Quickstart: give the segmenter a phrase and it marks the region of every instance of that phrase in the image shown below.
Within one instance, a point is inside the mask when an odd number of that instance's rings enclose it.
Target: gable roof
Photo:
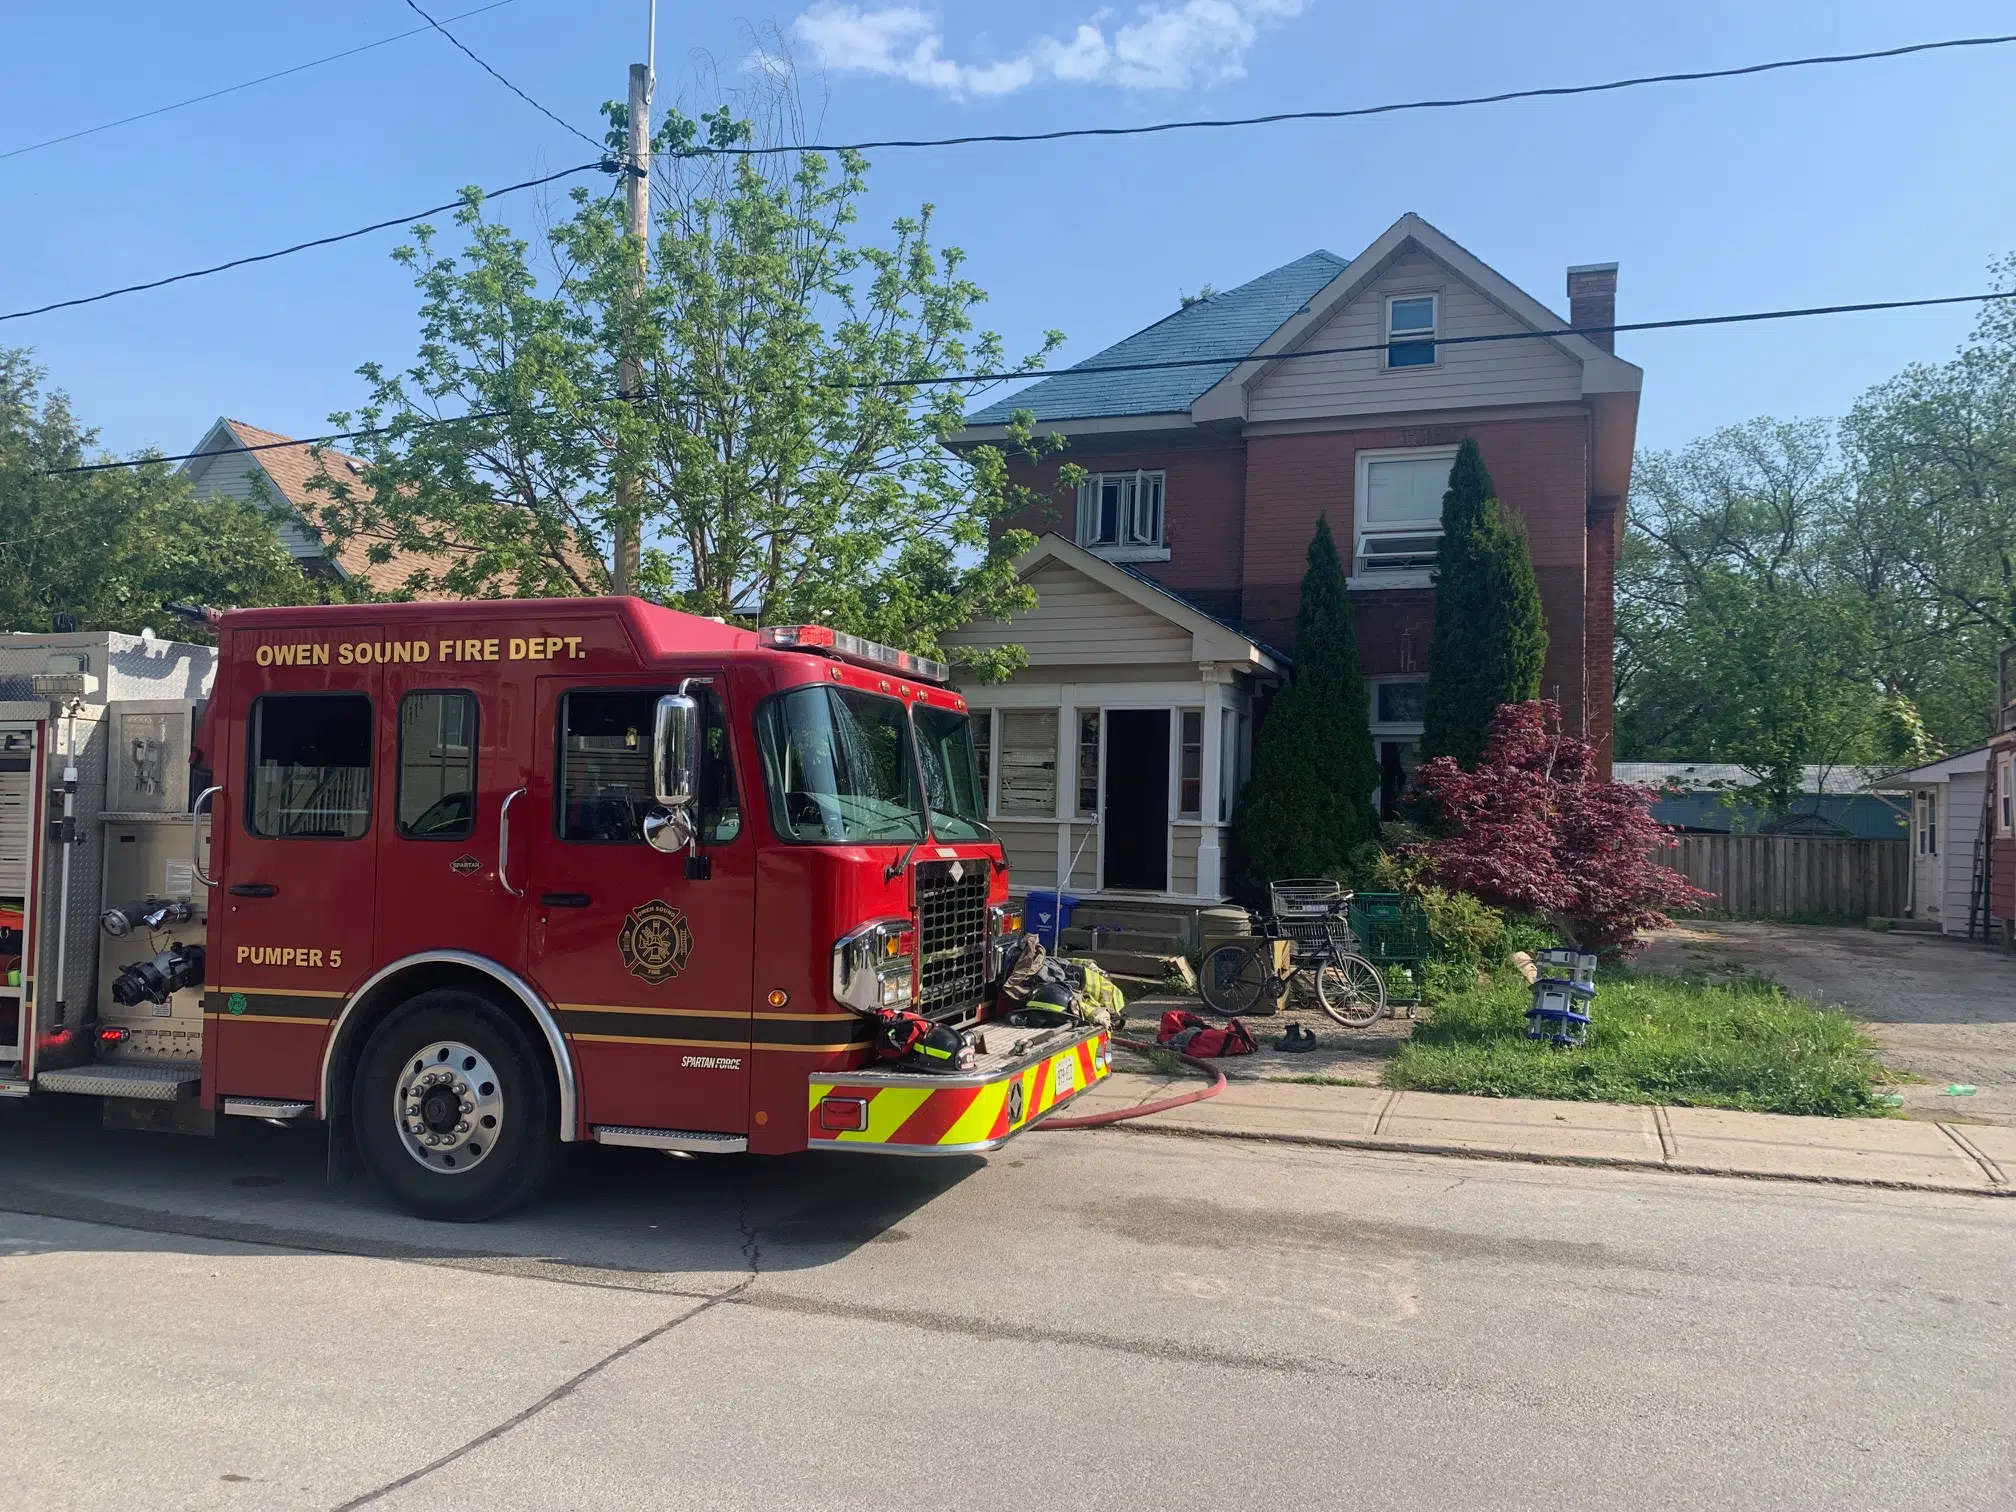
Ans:
[[[968,415],[968,425],[1002,424],[1018,411],[1031,410],[1039,421],[1134,415],[1187,414],[1194,402],[1238,366],[1236,361],[1126,373],[1078,371],[1134,363],[1181,361],[1252,352],[1320,290],[1330,285],[1348,264],[1334,253],[1318,250],[1230,290],[1193,303],[1074,366]]]
[[[340,468],[361,479],[368,465],[361,459],[324,447],[318,459],[308,444],[228,417],[219,419],[194,451],[212,454],[183,463],[182,474],[194,486],[213,465],[242,458],[264,478],[275,500],[293,509],[292,530],[282,528],[283,541],[298,561],[327,560],[344,579],[360,579],[378,593],[400,593],[416,572],[438,573],[444,566],[439,556],[394,546],[384,562],[373,561],[373,547],[389,544],[385,535],[361,532],[332,547],[314,520],[332,496],[310,485],[317,476],[337,476]],[[571,553],[577,568],[585,568],[593,554],[577,549]],[[451,597],[438,587],[428,590],[436,598]]]
[[[264,479],[274,499],[293,509],[296,527],[287,544],[298,559],[304,557],[303,547],[323,547],[340,577],[360,578],[378,592],[398,591],[416,570],[433,570],[438,564],[430,557],[395,549],[390,559],[382,563],[371,561],[372,540],[360,535],[330,548],[312,518],[331,498],[310,486],[311,480],[340,467],[360,476],[367,465],[360,459],[325,448],[318,459],[307,443],[287,444],[295,439],[227,417],[219,419],[194,451],[216,455],[194,458],[183,464],[183,474],[193,485],[214,466],[243,457]]]
[[[1909,769],[1894,772],[1872,786],[1883,791],[1894,791],[1904,786],[1935,785],[1949,781],[1952,777],[1987,771],[1992,747],[1984,745]]]
[[[1234,665],[1256,673],[1283,675],[1287,672],[1288,659],[1230,624],[1207,613],[1144,576],[1110,562],[1054,533],[1045,533],[1015,564],[1018,575],[1026,580],[1046,565],[1057,564],[1072,570],[1191,636],[1191,659]],[[1101,655],[1094,649],[1085,659],[1096,663]]]
[[[1194,403],[1191,415],[1198,420],[1244,418],[1246,396],[1282,363],[1264,359],[1294,352],[1323,328],[1400,256],[1411,248],[1419,248],[1530,331],[1555,333],[1542,338],[1583,366],[1583,394],[1639,392],[1643,370],[1605,351],[1586,337],[1574,334],[1564,320],[1421,217],[1409,211],[1253,348],[1253,359],[1236,365]]]

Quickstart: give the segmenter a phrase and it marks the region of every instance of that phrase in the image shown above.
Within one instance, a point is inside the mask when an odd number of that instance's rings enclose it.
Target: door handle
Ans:
[[[233,884],[228,889],[231,895],[239,897],[258,898],[276,896],[278,889],[272,884],[254,882]]]
[[[215,885],[215,879],[203,871],[201,864],[201,834],[198,819],[203,809],[221,790],[221,786],[213,785],[203,790],[191,805],[192,830],[191,849],[191,863],[194,876],[207,888]]]
[[[499,832],[499,846],[497,870],[498,879],[505,891],[514,898],[522,898],[525,891],[512,885],[508,877],[508,867],[510,836],[509,813],[514,802],[526,793],[527,789],[519,788],[511,792],[504,798],[500,807]]]
[[[591,905],[592,899],[589,894],[578,892],[547,892],[541,894],[539,900],[542,905],[563,908],[585,908]]]

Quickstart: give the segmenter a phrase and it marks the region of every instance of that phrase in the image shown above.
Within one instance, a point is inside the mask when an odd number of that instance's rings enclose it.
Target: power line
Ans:
[[[2016,34],[1949,39],[1854,53],[1815,55],[1726,68],[1639,76],[1588,84],[1529,88],[1471,96],[1398,102],[1366,107],[1293,111],[1246,117],[1189,119],[1138,126],[1073,128],[1033,133],[978,134],[934,139],[889,139],[836,144],[804,144],[779,146],[699,147],[675,150],[671,156],[760,156],[802,152],[835,152],[1044,142],[1079,138],[1139,136],[1186,130],[1234,128],[1298,121],[1340,120],[1406,112],[1450,109],[1531,99],[1558,98],[1618,91],[1652,85],[1707,81],[1809,67],[1871,61],[1942,50],[1996,46],[2016,42]]]
[[[0,321],[9,321],[111,299],[282,257],[305,250],[330,245],[461,208],[464,200],[458,200],[370,224],[356,229],[306,241],[264,253],[249,255],[200,269],[17,311],[0,313]],[[492,199],[599,169],[608,170],[611,166],[606,159],[578,165],[483,193],[485,199]]]
[[[1248,126],[1288,120],[1353,118],[1410,110],[1441,109],[1522,99],[1595,93],[1658,83],[1697,81],[1824,64],[1866,61],[1942,49],[1990,46],[2016,41],[2016,34],[1920,43],[1871,52],[1808,57],[1716,70],[1646,76],[1595,84],[1514,91],[1455,99],[1421,101],[1329,111],[1294,112],[1249,118],[1171,122],[1139,127],[1073,129],[1044,133],[869,142],[833,146],[805,145],[783,147],[713,146],[678,149],[672,157],[751,156],[792,152],[859,150],[886,147],[946,147],[985,142],[1032,142],[1081,137],[1126,136],[1193,128]],[[89,304],[331,244],[457,209],[460,200],[334,235],[184,273],[0,315],[1,322]],[[487,193],[492,198],[596,168],[617,172],[635,171],[606,158]]]
[[[598,151],[605,151],[605,144],[584,133],[546,107],[509,80],[451,33],[414,0],[404,0],[408,7],[425,20],[427,24],[505,88],[548,119]]]
[[[185,108],[373,50],[426,32],[430,27],[418,27],[255,78],[220,88],[200,95],[5,151],[0,153],[1,161]],[[492,0],[492,2],[451,16],[448,21],[465,19],[511,4],[516,0]]]
[[[2016,299],[2016,289],[1964,295],[1806,307],[1593,326],[1582,326],[1459,337],[1422,338],[1438,347],[1520,340],[1547,340],[1569,335],[1592,337],[1642,331],[1679,329]],[[1386,350],[1391,343],[1384,341],[1335,347],[1309,348],[1270,354],[1250,351],[1195,358],[1153,360],[1133,363],[849,381],[834,386],[853,389],[915,388],[1078,375],[1105,374],[1238,365],[1248,362],[1276,362]],[[297,447],[307,447],[496,418],[533,417],[554,413],[553,407],[485,410],[306,438],[46,469],[42,476],[82,474]],[[653,388],[642,394],[616,393],[582,401],[589,404],[628,402],[639,397],[663,397],[665,391]]]

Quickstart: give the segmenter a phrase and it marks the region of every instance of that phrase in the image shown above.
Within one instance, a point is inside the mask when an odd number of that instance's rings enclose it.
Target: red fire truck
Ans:
[[[988,1020],[989,993],[1017,931],[1002,848],[990,831],[964,703],[939,664],[816,626],[745,630],[624,598],[246,610],[220,616],[214,685],[195,715],[194,764],[214,773],[185,809],[193,845],[189,898],[152,884],[136,898],[115,897],[118,812],[106,823],[104,978],[50,1022],[47,991],[27,1011],[37,1033],[16,1086],[162,1101],[191,1123],[216,1115],[327,1122],[337,1150],[353,1147],[396,1200],[427,1217],[480,1220],[533,1195],[577,1139],[685,1152],[783,1153],[821,1148],[932,1155],[992,1149],[1108,1073],[1108,1036],[1085,1026],[1021,1030]],[[876,1013],[909,1009],[962,1034],[971,1064],[942,1072],[877,1057]],[[168,1026],[200,1013],[200,1035],[174,1041]]]

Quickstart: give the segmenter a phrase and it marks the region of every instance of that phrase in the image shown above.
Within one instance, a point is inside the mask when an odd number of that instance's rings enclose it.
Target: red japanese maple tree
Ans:
[[[1435,813],[1441,834],[1422,849],[1437,882],[1509,911],[1550,915],[1579,947],[1611,956],[1636,949],[1638,931],[1670,923],[1664,910],[1701,905],[1713,899],[1651,856],[1672,842],[1650,815],[1652,788],[1596,780],[1594,747],[1561,731],[1559,707],[1550,700],[1500,706],[1476,769],[1468,772],[1447,756],[1423,763],[1413,776],[1416,790]]]

